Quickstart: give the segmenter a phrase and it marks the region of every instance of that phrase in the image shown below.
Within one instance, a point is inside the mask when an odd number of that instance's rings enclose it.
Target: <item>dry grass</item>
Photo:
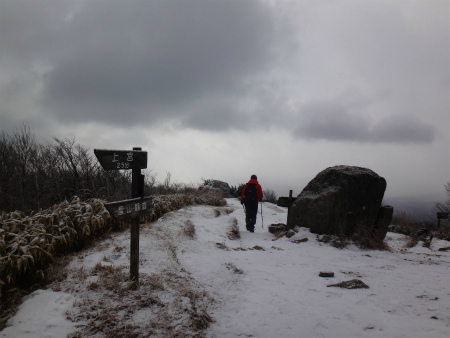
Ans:
[[[213,210],[215,215],[215,217],[219,217],[222,213],[227,215],[231,214],[234,210],[233,208],[227,208],[221,207],[223,208],[216,208]]]
[[[208,308],[215,300],[185,271],[176,258],[175,244],[168,245],[177,235],[166,233],[167,238],[161,239],[163,243],[161,250],[168,250],[171,263],[164,269],[159,272],[148,275],[141,273],[139,287],[135,288],[129,287],[133,282],[129,280],[125,267],[98,264],[89,271],[88,278],[93,281],[88,285],[88,289],[79,293],[75,306],[77,310],[66,314],[73,321],[79,323],[77,331],[68,337],[74,338],[92,336],[99,336],[108,338],[123,337],[133,337],[137,338],[153,336],[160,337],[205,337],[204,330],[208,328],[213,319],[208,312]],[[75,288],[85,285],[85,278],[76,280],[78,274],[75,270],[71,276],[72,281],[64,286],[68,288],[70,284],[79,284]],[[142,320],[135,320],[138,316]]]
[[[227,268],[227,269],[231,271],[236,274],[242,274],[244,273],[243,270],[242,270],[238,268],[232,263],[227,263],[225,264]]]
[[[70,202],[66,201],[46,210],[42,210],[29,216],[17,211],[7,214],[3,212],[0,217],[0,330],[8,318],[13,315],[22,296],[34,290],[38,286],[56,279],[63,279],[64,275],[47,278],[46,273],[53,274],[47,268],[55,263],[59,257],[88,246],[106,236],[109,232],[122,230],[128,227],[128,223],[114,221],[104,206],[103,201],[96,199],[92,199],[85,202],[75,196]],[[203,204],[218,206],[227,205],[220,192],[212,190],[192,191],[188,194],[177,194],[154,197],[152,213],[147,219],[156,220],[164,214],[188,205]],[[192,239],[195,234],[195,227],[187,222],[184,235]],[[123,248],[114,248],[114,254],[120,253]],[[97,288],[96,283],[90,283],[90,288]]]
[[[241,238],[239,229],[238,224],[238,222],[236,218],[233,218],[232,223],[228,228],[227,231],[227,235],[228,239],[233,240],[239,239]]]
[[[218,247],[220,249],[226,250],[228,251],[229,249],[224,242],[218,243],[220,242],[216,243],[216,247]]]
[[[378,236],[375,232],[363,225],[356,226],[355,232],[352,236],[352,240],[358,247],[362,249],[379,250],[390,250],[390,249],[386,242],[378,237]]]
[[[414,236],[422,227],[427,226],[422,222],[420,222],[414,218],[411,214],[404,212],[400,212],[393,216],[392,223],[388,230],[396,233],[400,233],[409,236]]]
[[[343,235],[330,235],[327,234],[323,235],[317,235],[316,239],[319,242],[325,243],[330,245],[336,248],[341,249],[345,248],[350,242],[350,240],[347,236]]]
[[[362,249],[377,250],[390,250],[389,246],[382,240],[377,236],[377,234],[362,224],[355,227],[355,232],[349,236],[344,234],[340,234],[330,235],[326,234],[321,236],[317,235],[317,241],[329,244],[335,248],[342,249],[346,247],[352,243]]]
[[[183,234],[190,239],[194,239],[195,237],[195,225],[190,220],[186,220],[186,221],[183,228]]]
[[[431,245],[431,236],[433,238],[450,241],[450,228],[446,227],[442,227],[438,228],[434,224],[430,223],[424,222],[419,221],[409,214],[405,212],[400,212],[393,217],[392,224],[389,228],[389,231],[402,234],[411,237],[408,241],[405,246],[409,248],[413,247],[417,245],[420,240],[424,241],[423,246],[428,247]],[[428,231],[430,236],[421,236],[420,233],[424,230]]]

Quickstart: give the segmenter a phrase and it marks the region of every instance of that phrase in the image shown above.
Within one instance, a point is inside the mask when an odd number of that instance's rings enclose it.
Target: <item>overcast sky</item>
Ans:
[[[387,180],[386,197],[431,195],[445,198],[444,184],[450,181],[450,0],[444,0],[244,0],[129,0],[125,1],[103,0],[0,0],[0,129],[8,134],[26,123],[39,140],[51,141],[52,137],[73,138],[87,148],[128,149],[139,146],[148,152],[148,166],[161,182],[169,171],[173,180],[182,183],[199,183],[203,179],[220,179],[234,186],[247,181],[255,173],[264,189],[272,189],[280,196],[293,189],[296,196],[318,172],[328,167],[343,164],[370,168]]]

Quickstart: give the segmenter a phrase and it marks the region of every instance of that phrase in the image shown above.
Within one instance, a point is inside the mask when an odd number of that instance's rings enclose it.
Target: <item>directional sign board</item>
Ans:
[[[105,206],[110,213],[115,219],[122,220],[130,220],[137,217],[151,213],[152,209],[152,197],[148,197],[131,199],[113,202],[105,203]]]
[[[147,151],[125,150],[116,150],[94,149],[94,153],[104,170],[116,170],[139,169],[143,169],[147,168]]]

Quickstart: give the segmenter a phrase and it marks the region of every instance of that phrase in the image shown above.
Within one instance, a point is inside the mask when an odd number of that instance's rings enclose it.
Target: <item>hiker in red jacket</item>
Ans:
[[[252,175],[250,181],[244,186],[241,197],[241,204],[245,205],[246,221],[246,227],[249,232],[254,232],[256,222],[256,218],[258,210],[258,204],[263,198],[262,186],[258,183],[256,175]]]

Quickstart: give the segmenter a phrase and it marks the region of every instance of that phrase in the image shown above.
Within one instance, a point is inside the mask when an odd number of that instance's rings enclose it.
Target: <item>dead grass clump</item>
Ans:
[[[81,325],[77,332],[68,335],[69,338],[73,338],[100,335],[103,337],[131,337],[135,338],[143,336],[139,332],[140,327],[128,319],[132,317],[135,307],[129,305],[126,301],[119,305],[111,306],[110,302],[100,299],[92,297],[87,297],[80,301],[73,304],[82,311],[77,315],[71,313],[72,321],[87,321],[87,325]],[[150,330],[149,334],[154,333]]]
[[[403,234],[411,237],[405,246],[409,248],[413,247],[417,245],[419,241],[423,240],[425,247],[429,247],[431,243],[432,238],[450,241],[450,228],[446,227],[440,227],[438,228],[434,225],[428,222],[421,222],[419,221],[409,214],[404,212],[401,212],[394,216],[392,222],[393,224],[389,227],[389,231]]]
[[[404,246],[407,248],[412,248],[416,246],[417,245],[419,241],[417,237],[411,236],[413,237],[410,237]]]
[[[389,227],[389,231],[402,234],[409,236],[414,236],[420,229],[424,227],[424,223],[420,222],[416,219],[410,214],[402,211],[393,216],[392,223],[393,224]]]
[[[79,311],[67,313],[68,318],[75,322],[79,322],[78,331],[68,337],[72,338],[92,336],[113,337],[147,337],[151,336],[164,337],[205,337],[203,332],[213,320],[206,308],[213,300],[204,289],[200,288],[190,276],[182,271],[168,270],[159,274],[143,275],[138,289],[134,289],[123,287],[120,292],[111,292],[99,278],[89,293],[82,293],[74,305]],[[109,270],[97,265],[92,271],[100,275]],[[145,314],[147,319],[143,321],[136,321],[136,315]],[[113,271],[118,273],[119,268]]]
[[[238,224],[238,222],[236,218],[233,218],[232,223],[228,228],[227,233],[227,235],[228,239],[233,240],[239,239],[241,238],[239,229]]]
[[[243,270],[242,270],[238,268],[232,263],[227,263],[225,264],[227,268],[227,269],[231,271],[236,274],[242,274],[244,273]]]
[[[220,249],[229,250],[229,249],[224,242],[220,243],[219,241],[217,244],[216,242],[216,246]]]
[[[223,213],[227,215],[231,214],[234,210],[233,208],[227,208],[221,207],[223,208],[215,208],[214,211],[215,217],[218,217]]]
[[[125,288],[124,282],[128,280],[127,274],[123,271],[122,267],[115,267],[111,265],[102,265],[101,263],[97,263],[91,270],[91,275],[98,276],[97,282],[90,282],[91,289],[95,289],[100,288],[107,290],[116,292],[121,293]]]
[[[192,313],[191,318],[191,328],[195,331],[201,331],[206,329],[209,327],[210,323],[214,322],[213,318],[207,313],[205,309],[200,309],[202,310]]]
[[[221,211],[217,208],[213,210],[216,218],[220,216],[221,215]]]
[[[341,249],[345,248],[349,243],[350,241],[348,237],[344,235],[332,235],[326,234],[322,236],[317,235],[317,241],[320,242],[328,244],[336,248]]]
[[[333,235],[327,234],[321,236],[317,235],[317,241],[329,244],[335,248],[342,249],[353,243],[361,249],[378,250],[389,250],[389,246],[381,239],[377,235],[377,234],[370,229],[363,225],[359,225],[355,227],[355,231],[352,235],[338,234]]]
[[[147,276],[143,279],[141,278],[140,282],[142,286],[142,284],[146,284],[153,290],[158,290],[163,291],[164,289],[164,284],[163,279],[160,275],[156,274],[152,274],[148,276]]]
[[[450,241],[450,228],[448,227],[440,227],[433,231],[434,235],[435,238],[443,240]]]
[[[383,240],[378,237],[377,233],[363,225],[359,225],[355,227],[355,231],[352,237],[353,242],[361,249],[380,250],[389,250],[389,246]]]
[[[117,246],[113,249],[113,253],[119,253],[123,252],[124,248],[123,246]]]
[[[190,239],[194,239],[195,237],[195,225],[190,220],[186,220],[186,221],[183,228],[183,233],[186,237]]]

